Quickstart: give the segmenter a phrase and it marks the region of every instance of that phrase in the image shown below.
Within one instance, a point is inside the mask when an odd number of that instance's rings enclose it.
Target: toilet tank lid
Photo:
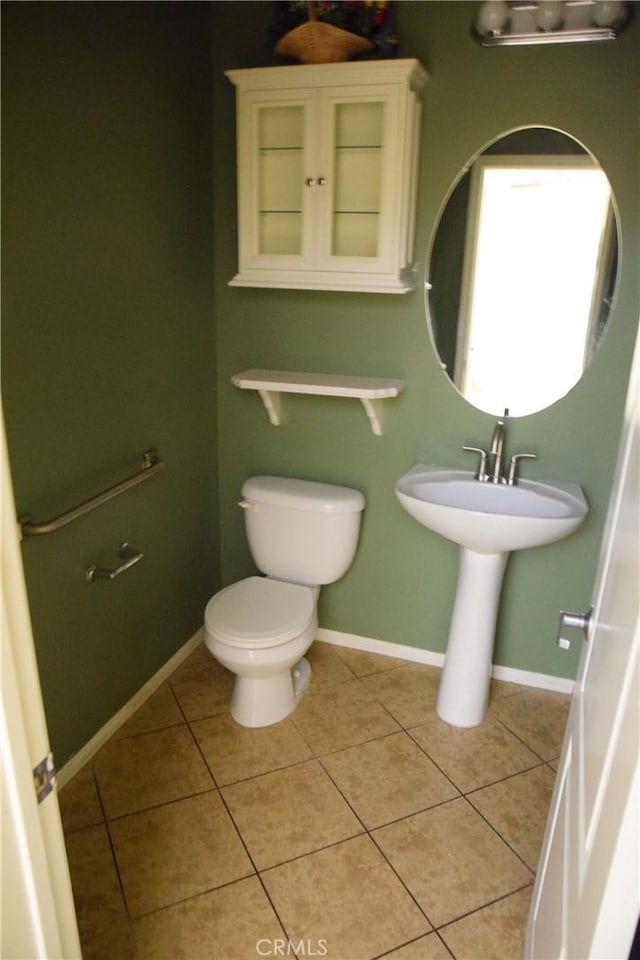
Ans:
[[[270,476],[256,476],[247,479],[244,483],[242,489],[243,496],[252,501],[294,509],[332,513],[351,513],[363,511],[365,504],[365,498],[359,490],[332,484],[298,479]]]

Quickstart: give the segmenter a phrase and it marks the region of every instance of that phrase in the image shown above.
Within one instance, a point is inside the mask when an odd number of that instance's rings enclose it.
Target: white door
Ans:
[[[640,573],[639,522],[640,475],[640,341],[639,337],[631,377],[617,466],[593,596],[593,611],[579,667],[555,789],[532,900],[525,956],[537,960],[561,958],[623,960],[628,958],[640,910],[640,788],[639,777],[640,735],[639,603]]]
[[[0,602],[2,641],[2,695],[0,703],[0,742],[2,785],[1,957],[5,960],[72,960],[81,956],[57,796],[54,788],[38,804],[34,784],[33,768],[50,753],[26,597],[10,474],[4,434],[4,422],[0,413],[2,574]]]

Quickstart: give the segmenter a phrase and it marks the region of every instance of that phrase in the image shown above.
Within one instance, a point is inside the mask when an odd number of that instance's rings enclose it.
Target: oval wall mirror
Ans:
[[[592,154],[575,139],[557,129],[527,126],[500,137],[472,159],[453,184],[436,225],[427,264],[426,305],[430,335],[444,371],[461,394],[477,408],[495,415],[521,416],[540,411],[565,395],[579,380],[595,354],[605,333],[617,284],[619,256],[618,226],[613,195],[607,178]]]

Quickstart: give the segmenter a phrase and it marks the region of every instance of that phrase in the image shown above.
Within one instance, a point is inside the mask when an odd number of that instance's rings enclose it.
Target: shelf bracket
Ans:
[[[372,431],[375,436],[382,436],[383,432],[383,399],[373,399],[362,397],[361,401],[367,416],[369,420]]]
[[[270,424],[274,426],[280,426],[283,422],[281,398],[281,393],[276,391],[258,390],[269,419]],[[379,399],[360,398],[374,435],[383,436],[383,400]]]
[[[282,425],[281,400],[281,393],[276,391],[261,389],[258,392],[261,398],[267,413],[270,423],[275,426]]]
[[[232,375],[231,381],[237,388],[255,390],[259,394],[272,426],[280,426],[284,420],[280,397],[284,393],[358,399],[362,403],[372,431],[375,436],[383,436],[383,401],[398,396],[405,388],[405,381],[388,378],[354,376],[253,369]]]

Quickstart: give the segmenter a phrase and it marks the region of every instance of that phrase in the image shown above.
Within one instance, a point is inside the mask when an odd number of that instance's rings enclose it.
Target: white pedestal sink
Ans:
[[[513,486],[478,481],[472,472],[417,464],[396,483],[396,496],[405,510],[421,524],[460,545],[460,568],[447,648],[436,708],[440,717],[454,726],[469,727],[480,724],[486,712],[491,674],[496,619],[503,576],[509,552],[554,542],[567,536],[581,524],[589,509],[581,488],[576,484],[521,480]]]

